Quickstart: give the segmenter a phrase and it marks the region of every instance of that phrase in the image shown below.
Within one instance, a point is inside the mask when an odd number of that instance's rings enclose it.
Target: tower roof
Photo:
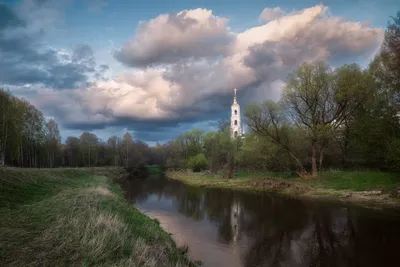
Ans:
[[[234,99],[233,104],[238,104],[237,101],[237,90],[235,87],[234,92]]]

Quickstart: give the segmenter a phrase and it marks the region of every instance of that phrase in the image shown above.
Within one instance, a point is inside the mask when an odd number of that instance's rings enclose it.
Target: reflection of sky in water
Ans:
[[[159,197],[153,194],[145,201],[135,206],[151,218],[156,218],[160,221],[160,225],[168,232],[171,233],[178,246],[188,245],[189,249],[189,253],[192,258],[198,260],[202,260],[204,266],[243,266],[237,253],[246,247],[244,241],[238,244],[223,244],[219,243],[216,237],[218,236],[218,229],[216,224],[209,221],[206,215],[202,220],[196,221],[178,212],[174,206],[172,199],[163,198],[159,199]]]
[[[250,194],[226,190],[196,189],[165,181],[158,184],[150,184],[134,185],[131,196],[137,199],[135,206],[149,216],[158,219],[162,227],[171,234],[179,246],[188,245],[190,255],[193,259],[202,261],[204,266],[252,267],[257,266],[292,266],[296,267],[317,266],[339,266],[344,267],[363,266],[367,267],[382,266],[398,266],[397,253],[398,236],[400,236],[400,220],[395,214],[367,212],[356,209],[346,208],[315,202],[306,202],[265,194]]]
[[[148,197],[145,201],[137,202],[135,206],[140,209],[142,209],[140,208],[152,210],[169,211],[176,211],[176,209],[173,205],[173,201],[175,201],[171,198],[167,198],[161,197],[161,199],[158,195],[154,194],[152,194],[148,196]]]

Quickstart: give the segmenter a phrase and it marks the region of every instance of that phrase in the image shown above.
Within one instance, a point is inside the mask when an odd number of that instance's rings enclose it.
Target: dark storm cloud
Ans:
[[[0,5],[0,35],[0,83],[8,85],[40,84],[57,89],[66,89],[78,87],[87,86],[88,82],[89,76],[97,71],[92,49],[86,45],[80,45],[74,48],[71,56],[67,55],[59,55],[56,50],[44,47],[40,42],[44,32],[32,33],[25,31],[26,22],[19,18],[13,10],[4,5]],[[101,70],[106,68],[102,65]]]
[[[18,18],[14,12],[4,4],[0,4],[0,31],[1,31],[9,27],[16,27],[23,26],[26,24],[22,20]]]

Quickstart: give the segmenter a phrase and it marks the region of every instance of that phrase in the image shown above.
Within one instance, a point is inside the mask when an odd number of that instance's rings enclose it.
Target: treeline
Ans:
[[[153,152],[160,150],[159,147],[150,147],[145,143],[139,140],[135,140],[128,132],[121,138],[116,136],[112,136],[105,142],[92,133],[88,132],[84,132],[78,137],[71,136],[66,138],[66,142],[62,143],[59,128],[57,122],[52,119],[46,121],[42,113],[28,102],[22,99],[13,96],[8,92],[0,89],[0,164],[5,165],[23,167],[83,167],[106,166],[135,166],[139,164],[163,164],[165,161],[163,154]]]
[[[334,69],[323,62],[304,63],[288,77],[287,84],[279,102],[267,101],[248,105],[244,112],[244,120],[249,129],[244,138],[231,139],[229,135],[229,121],[221,121],[218,131],[206,133],[198,129],[186,132],[166,144],[151,147],[127,133],[122,137],[113,136],[104,142],[92,133],[84,132],[80,137],[69,137],[62,144],[57,123],[53,120],[45,121],[41,112],[24,100],[15,97],[4,91],[0,91],[0,164],[28,167],[47,167],[134,166],[141,164],[165,165],[170,168],[190,168],[195,171],[207,169],[213,172],[222,171],[225,177],[232,177],[234,170],[261,171],[290,171],[305,176],[316,176],[320,170],[331,168],[371,168],[400,173],[400,12],[389,23],[380,52],[365,70],[356,64],[346,65]]]

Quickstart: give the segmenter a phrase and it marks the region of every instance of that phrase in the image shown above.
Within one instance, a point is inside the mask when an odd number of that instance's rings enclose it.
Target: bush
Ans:
[[[206,168],[207,166],[207,160],[204,154],[200,153],[193,157],[189,158],[187,166],[195,172],[198,172]]]
[[[389,143],[387,149],[386,158],[386,162],[388,169],[394,172],[399,173],[400,171],[400,139],[398,138],[393,138]]]

